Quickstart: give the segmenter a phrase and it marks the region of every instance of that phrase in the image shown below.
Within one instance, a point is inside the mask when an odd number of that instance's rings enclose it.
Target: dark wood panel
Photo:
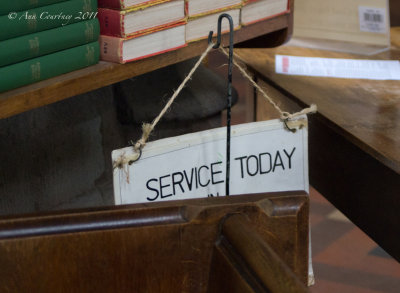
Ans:
[[[224,253],[230,257],[232,263],[236,265],[243,273],[242,273],[253,287],[255,292],[285,293],[298,292],[308,292],[306,287],[287,265],[279,257],[269,245],[269,241],[256,232],[254,225],[249,220],[245,215],[235,214],[226,218],[222,226],[221,236],[219,240],[218,247]]]
[[[334,205],[392,256],[400,262],[400,218],[399,214],[400,208],[400,202],[398,198],[400,194],[400,182],[398,174],[361,150],[355,145],[347,140],[330,127],[328,122],[320,115],[310,116],[309,131],[309,159],[310,183]]]
[[[397,0],[389,0],[390,14],[390,22],[391,26],[400,26],[400,2]]]
[[[287,265],[283,262],[269,245],[269,241],[261,236],[256,230],[251,221],[244,214],[233,214],[226,217],[223,222],[220,236],[216,243],[211,264],[210,278],[208,288],[208,293],[215,292],[268,292],[272,293],[297,292],[309,292],[306,287]]]
[[[210,274],[207,293],[218,293],[222,292],[239,293],[264,292],[264,288],[260,287],[256,280],[254,280],[253,275],[232,260],[223,249],[220,244],[216,246],[213,252],[212,260],[210,270]]]
[[[302,280],[306,280],[307,274],[308,231],[308,197],[303,193],[290,192],[286,193],[264,194],[172,202],[136,205],[98,210],[87,210],[14,218],[8,217],[0,220],[0,230],[4,231],[0,237],[0,292],[13,292],[207,292],[212,256],[215,243],[219,237],[221,224],[229,214],[241,214],[246,217],[257,232],[263,231],[260,237],[269,244],[286,265]],[[257,266],[257,272],[262,274],[263,266]],[[259,255],[265,254],[260,250]],[[248,246],[252,250],[257,248]]]

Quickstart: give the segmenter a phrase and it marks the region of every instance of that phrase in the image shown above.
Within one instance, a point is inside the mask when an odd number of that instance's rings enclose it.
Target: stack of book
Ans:
[[[284,14],[289,12],[289,0],[244,0],[244,4],[241,10],[241,25],[249,25],[259,21],[262,21],[279,15]]]
[[[188,21],[186,28],[186,41],[191,42],[207,38],[210,31],[213,31],[215,36],[217,32],[218,18],[221,13],[227,13],[232,17],[233,25],[235,30],[240,28],[240,9],[242,5],[242,0],[186,0]],[[221,31],[225,32],[229,31],[229,24],[226,20],[221,23]]]
[[[186,20],[184,0],[99,0],[99,7],[100,32],[101,60],[123,63],[152,56],[180,48],[186,46],[185,37],[185,28]]]
[[[207,38],[210,31],[214,31],[214,37],[217,33],[218,18],[221,13],[227,13],[232,17],[234,29],[240,29],[241,25],[248,25],[289,12],[289,0],[98,0],[99,7],[98,14],[100,25],[100,46],[101,50],[100,55],[102,60],[120,63],[124,63],[149,57],[180,48],[185,46],[189,43]],[[229,23],[223,20],[221,30],[223,34],[229,31]]]
[[[98,40],[100,28],[97,18],[97,0],[14,0],[12,1],[3,1],[0,5],[0,52],[0,93],[9,90],[95,64],[99,61],[99,47]]]

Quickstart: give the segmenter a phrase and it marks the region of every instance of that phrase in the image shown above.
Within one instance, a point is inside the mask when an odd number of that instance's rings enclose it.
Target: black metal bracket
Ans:
[[[227,102],[227,138],[226,161],[226,196],[230,195],[229,187],[230,185],[230,153],[231,131],[231,118],[232,96],[232,79],[233,57],[233,36],[234,32],[233,23],[232,17],[228,14],[224,13],[219,16],[218,21],[218,26],[217,41],[213,48],[216,49],[220,47],[221,43],[221,27],[222,19],[226,17],[229,22],[229,52],[228,75]],[[209,44],[212,43],[213,30],[209,32],[208,40]]]

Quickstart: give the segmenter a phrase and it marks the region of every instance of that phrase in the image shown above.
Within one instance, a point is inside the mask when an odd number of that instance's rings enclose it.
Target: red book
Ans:
[[[145,33],[126,38],[122,38],[103,35],[100,36],[100,59],[104,61],[109,61],[119,63],[124,63],[153,56],[177,49],[181,48],[187,45],[185,41],[185,21],[160,29],[154,31],[150,31]]]
[[[100,23],[100,34],[105,35],[114,36],[123,38],[151,31],[180,22],[185,19],[185,9],[184,0],[168,0],[164,1],[152,1],[140,6],[126,10],[116,10],[105,8],[98,8],[98,16]]]

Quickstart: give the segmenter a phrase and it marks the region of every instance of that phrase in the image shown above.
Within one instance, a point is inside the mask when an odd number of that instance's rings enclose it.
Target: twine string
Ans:
[[[162,118],[171,106],[186,84],[192,77],[195,72],[214,45],[212,42],[205,50],[189,73],[168,101],[157,117],[153,120],[151,124],[147,123],[143,123],[142,128],[142,137],[133,145],[135,152],[128,155],[124,154],[122,155],[113,163],[113,168],[123,168],[124,165],[131,164],[140,158],[143,148],[146,144],[151,133]],[[282,111],[275,101],[269,97],[265,91],[260,87],[246,71],[235,59],[238,58],[234,53],[233,63],[238,68],[241,73],[262,95],[278,112],[280,114],[281,120],[285,121],[289,121],[289,120],[305,114],[315,113],[317,109],[316,105],[312,104],[311,106],[300,111],[292,114],[288,112]],[[227,56],[229,56],[225,49],[224,50],[221,46],[220,51]]]
[[[124,154],[119,157],[113,164],[113,168],[122,168],[126,164],[130,164],[134,162],[140,158],[142,149],[145,146],[150,135],[158,123],[168,110],[175,100],[176,98],[183,89],[188,81],[192,78],[193,75],[204,59],[208,54],[214,45],[215,44],[211,43],[209,45],[200,57],[194,66],[186,77],[168,101],[157,117],[153,120],[151,124],[147,123],[142,123],[142,135],[140,139],[133,145],[135,151],[136,152],[128,155]]]
[[[262,95],[277,111],[280,115],[280,119],[283,120],[287,121],[291,119],[293,119],[299,116],[306,114],[316,113],[317,111],[317,107],[315,104],[311,104],[310,107],[304,109],[298,112],[292,114],[288,112],[282,111],[275,101],[270,97],[268,95],[254,80],[247,72],[236,60],[238,58],[234,52],[234,57],[233,61],[234,65],[238,68],[242,75],[257,89]],[[224,55],[229,56],[225,49],[221,47],[220,50]]]
[[[145,145],[151,133],[160,120],[164,115],[173,103],[178,95],[182,91],[186,84],[192,77],[195,72],[209,52],[212,48],[214,44],[211,43],[203,53],[189,73],[169,100],[157,117],[155,118],[151,124],[144,123],[142,127],[143,133],[142,137],[140,138],[134,146],[135,150],[142,149]]]

